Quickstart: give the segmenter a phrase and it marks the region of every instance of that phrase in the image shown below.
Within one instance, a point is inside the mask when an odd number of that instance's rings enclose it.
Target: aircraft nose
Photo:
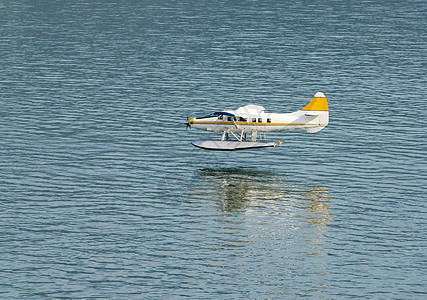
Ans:
[[[187,122],[185,123],[186,125],[186,129],[191,128],[191,126],[194,122],[194,118],[190,119],[189,120],[187,116]]]

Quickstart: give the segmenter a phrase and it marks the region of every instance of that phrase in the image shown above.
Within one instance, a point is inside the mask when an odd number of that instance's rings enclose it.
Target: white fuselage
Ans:
[[[265,113],[263,107],[254,105],[248,105],[233,111],[222,112],[228,114],[222,114],[206,117],[198,118],[194,118],[188,121],[193,128],[215,132],[223,132],[225,131],[237,133],[265,132],[304,129],[310,132],[316,132],[328,125],[329,111],[300,110],[292,113]]]

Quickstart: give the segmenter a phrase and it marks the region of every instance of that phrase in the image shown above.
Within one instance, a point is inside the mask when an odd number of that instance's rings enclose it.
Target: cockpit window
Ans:
[[[240,117],[239,120],[241,122],[247,122],[247,118]]]

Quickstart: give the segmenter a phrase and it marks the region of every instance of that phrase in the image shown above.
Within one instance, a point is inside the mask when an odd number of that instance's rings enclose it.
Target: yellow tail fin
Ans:
[[[325,96],[322,92],[317,92],[309,103],[303,108],[301,110],[320,111],[328,111],[328,105],[327,100]]]

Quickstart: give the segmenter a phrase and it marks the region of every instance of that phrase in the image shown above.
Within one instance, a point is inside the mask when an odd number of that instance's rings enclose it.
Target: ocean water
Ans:
[[[329,299],[425,299],[427,295],[427,234],[426,175],[427,11],[426,1],[119,1],[2,1],[0,10],[0,299],[86,298],[141,299],[293,299],[300,298]],[[185,129],[186,118],[249,104],[263,105],[270,112],[291,112],[303,108],[318,90],[328,98],[331,123],[319,133],[283,132],[268,136],[287,140],[281,147],[235,152],[212,152],[194,148],[189,142],[203,138],[218,138],[217,134]]]

